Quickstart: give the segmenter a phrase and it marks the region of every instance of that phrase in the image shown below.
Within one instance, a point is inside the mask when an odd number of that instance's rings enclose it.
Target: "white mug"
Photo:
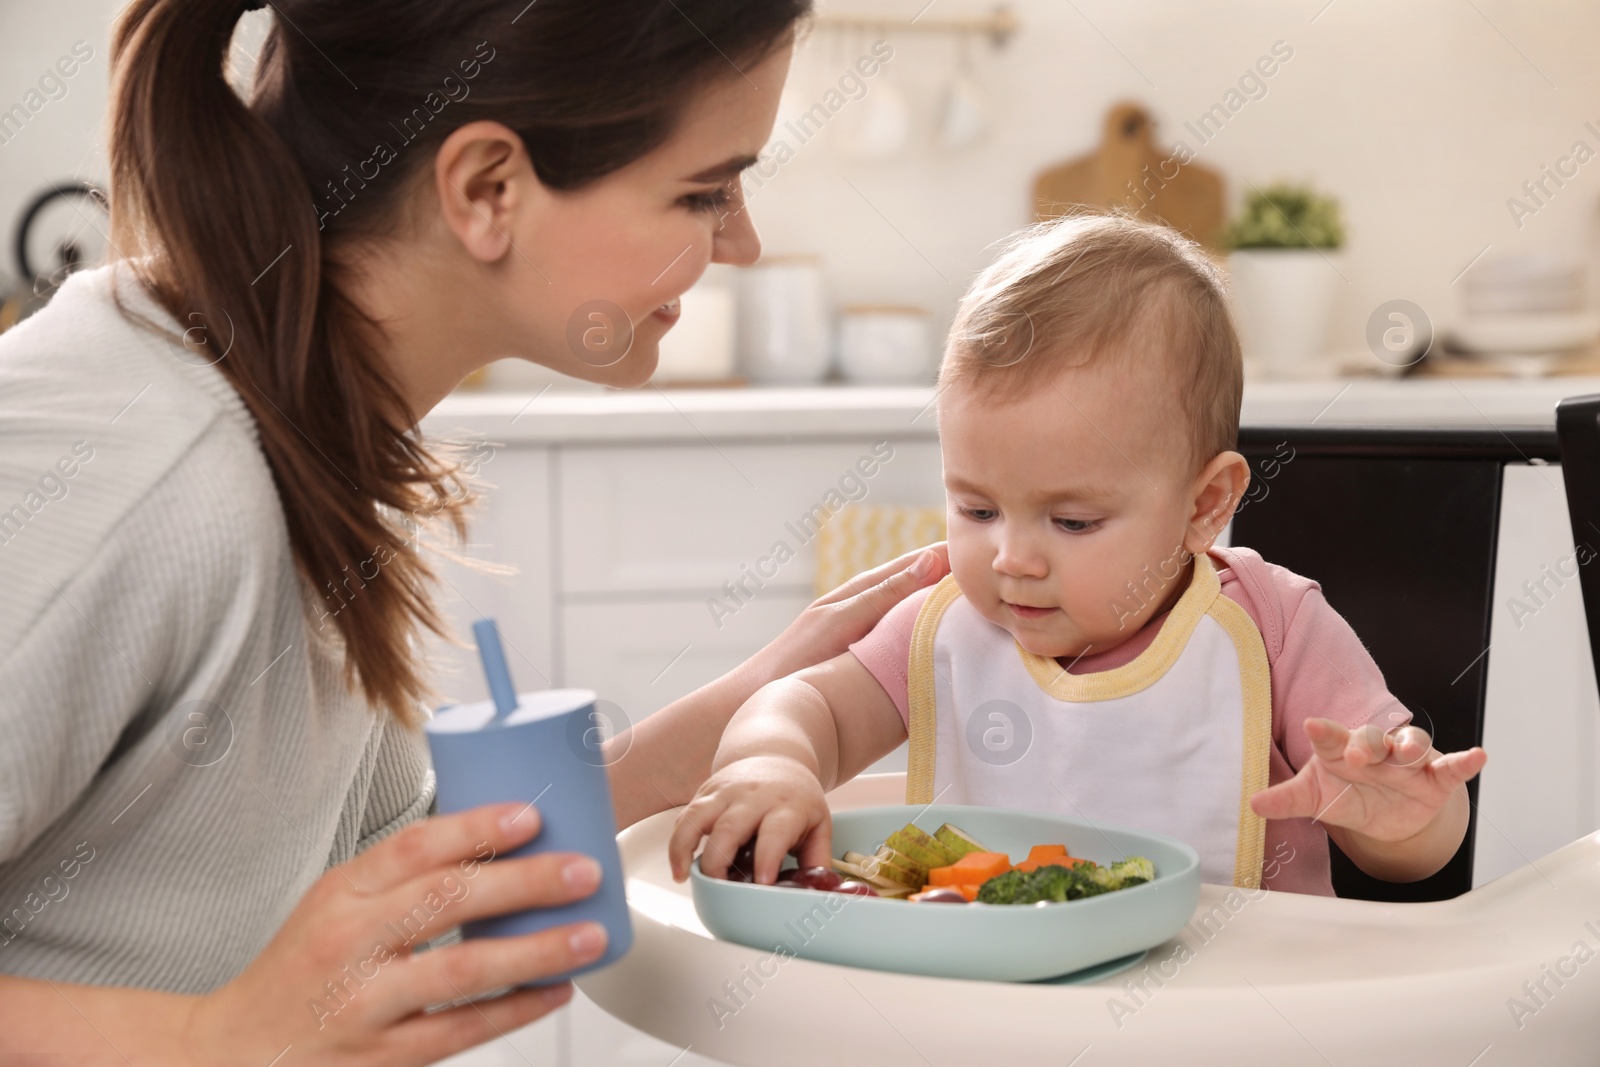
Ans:
[[[829,316],[819,260],[812,256],[767,257],[743,271],[739,310],[739,356],[745,373],[754,382],[795,384],[819,381],[828,373],[831,357],[828,334]]]

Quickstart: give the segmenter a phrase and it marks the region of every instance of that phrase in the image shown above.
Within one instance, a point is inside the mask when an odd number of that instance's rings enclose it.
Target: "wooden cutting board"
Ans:
[[[1101,144],[1094,152],[1047,169],[1037,177],[1034,187],[1035,210],[1039,219],[1055,218],[1079,206],[1102,209],[1127,208],[1142,218],[1167,224],[1211,249],[1220,251],[1225,219],[1223,180],[1218,172],[1194,162],[1182,163],[1188,152],[1157,149],[1154,138],[1154,124],[1148,112],[1138,103],[1124,102],[1111,107],[1106,116]]]

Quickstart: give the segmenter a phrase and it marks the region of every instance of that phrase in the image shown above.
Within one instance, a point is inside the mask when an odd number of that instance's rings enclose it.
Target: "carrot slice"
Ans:
[[[966,884],[981,884],[991,878],[1004,873],[1011,868],[1008,856],[1002,853],[979,853],[968,853],[954,864],[930,869],[928,873],[928,885],[939,887],[954,887]]]
[[[1048,866],[1055,866],[1072,867],[1088,861],[1078,858],[1067,856],[1041,860],[1027,860],[1017,865],[1012,869],[1029,872]]]
[[[952,865],[968,875],[960,880],[964,883],[981,883],[1006,872],[1011,869],[1011,864],[1007,855],[1003,853],[990,853],[979,852],[968,854]]]
[[[1067,856],[1066,846],[1059,844],[1042,844],[1033,846],[1028,854],[1027,861],[1034,862],[1047,859]]]
[[[952,887],[959,891],[970,902],[976,901],[980,886],[972,883],[956,885]]]

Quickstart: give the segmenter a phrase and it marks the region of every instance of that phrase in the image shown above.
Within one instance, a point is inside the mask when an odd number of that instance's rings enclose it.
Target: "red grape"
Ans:
[[[838,888],[836,892],[851,895],[875,897],[879,896],[875,888],[865,882],[857,880],[844,880]]]
[[[802,870],[792,876],[795,881],[809,888],[824,891],[836,891],[843,882],[839,873],[828,867],[817,866]]]
[[[965,897],[957,890],[945,888],[940,888],[926,891],[919,896],[918,903],[968,903]]]
[[[752,838],[748,841],[736,852],[728,871],[728,879],[733,881],[750,882],[754,880],[756,839]]]

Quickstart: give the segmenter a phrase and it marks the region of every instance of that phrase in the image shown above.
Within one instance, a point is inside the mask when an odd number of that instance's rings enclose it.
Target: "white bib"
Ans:
[[[1090,675],[1070,675],[1055,660],[1024,651],[1007,630],[979,616],[949,576],[936,586],[919,613],[913,634],[909,668],[910,723],[907,804],[962,803],[1045,811],[1174,837],[1197,849],[1204,882],[1259,887],[1266,822],[1249,808],[1248,797],[1268,784],[1272,694],[1265,648],[1258,630],[1243,608],[1220,594],[1220,582],[1209,556],[1195,556],[1192,580],[1147,650],[1122,667]]]

